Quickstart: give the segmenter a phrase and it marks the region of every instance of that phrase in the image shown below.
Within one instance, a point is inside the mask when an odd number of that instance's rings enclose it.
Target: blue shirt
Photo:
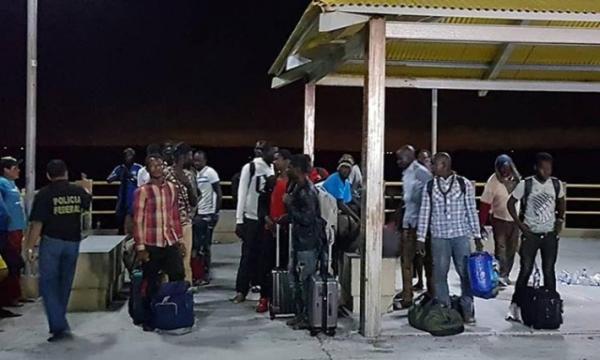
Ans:
[[[430,197],[426,186],[424,187],[418,225],[417,240],[424,242],[429,229],[433,239],[447,239],[468,236],[475,238],[481,238],[479,222],[476,207],[474,186],[471,182],[463,178],[465,183],[465,192],[463,192],[455,174],[446,179],[436,176],[433,180],[432,198]]]
[[[346,204],[352,202],[352,194],[350,181],[348,179],[344,180],[340,176],[338,171],[327,178],[323,184],[323,186],[327,192],[331,194],[335,198],[342,201]]]
[[[133,214],[133,202],[135,190],[137,189],[137,177],[138,173],[142,167],[140,164],[135,163],[129,168],[129,171],[125,165],[120,165],[116,167],[107,178],[107,182],[120,181],[120,186],[116,210],[118,215]]]
[[[407,229],[411,228],[416,229],[418,222],[418,218],[421,204],[423,189],[428,181],[431,180],[432,176],[429,170],[424,166],[415,160],[403,171],[403,193],[404,207],[403,228]]]
[[[8,179],[0,175],[0,230],[9,231],[24,230],[26,227],[26,219],[24,209],[22,204],[20,192],[14,181]]]

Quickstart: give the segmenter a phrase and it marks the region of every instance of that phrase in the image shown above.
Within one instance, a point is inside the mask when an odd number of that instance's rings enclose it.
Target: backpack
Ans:
[[[238,193],[241,176],[241,172],[238,172],[232,176],[231,181],[231,187],[232,197],[235,204],[237,204],[238,198]],[[251,181],[255,174],[256,170],[256,166],[253,160],[249,162],[250,166],[250,181],[247,186],[249,189]]]
[[[521,314],[524,324],[535,329],[543,329],[554,330],[560,328],[563,322],[563,301],[557,291],[544,288],[539,286],[540,280],[539,270],[536,263],[533,288],[529,286],[523,289],[522,295],[518,302],[521,309]]]
[[[525,215],[528,199],[532,192],[533,182],[534,176],[530,176],[524,180],[525,182],[524,187],[525,185],[523,196],[520,201],[521,201],[520,216],[521,220],[523,220]],[[550,177],[555,191],[555,200],[558,200],[560,192],[561,186],[560,180],[554,177]]]
[[[462,316],[453,308],[444,306],[433,299],[425,293],[416,299],[414,303],[410,308],[408,312],[408,316],[409,324],[416,329],[428,332],[434,336],[447,336],[459,334],[464,332],[464,324]]]
[[[338,211],[337,200],[330,194],[326,191],[321,183],[314,186],[317,190],[319,205],[320,216],[323,220],[325,224],[325,234],[326,240],[328,244],[333,244],[335,241],[335,237],[337,232],[338,226]]]

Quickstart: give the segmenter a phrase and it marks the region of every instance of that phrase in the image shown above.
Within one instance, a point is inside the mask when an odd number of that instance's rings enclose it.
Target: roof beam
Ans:
[[[541,44],[587,45],[600,45],[600,30],[573,28],[502,25],[465,25],[429,23],[393,22],[388,22],[386,28],[386,34],[388,38],[406,40],[417,40],[451,42],[498,43]]]
[[[319,32],[328,32],[332,31],[367,22],[370,18],[369,16],[356,14],[337,11],[332,12],[328,12],[320,14],[319,19]]]
[[[466,90],[511,91],[559,92],[577,92],[600,93],[600,82],[576,82],[552,81],[499,80],[458,79],[426,78],[400,78],[386,77],[386,87],[391,88],[441,89],[450,90]],[[330,75],[318,81],[317,85],[324,86],[362,87],[365,79],[361,76]]]
[[[484,81],[485,79],[489,80],[497,78],[505,64],[507,63],[511,56],[516,46],[516,45],[512,43],[508,43],[503,45],[499,52],[489,70],[484,77]],[[486,96],[488,92],[484,90],[479,91],[479,96],[482,97]],[[529,25],[529,21],[522,21],[520,25],[525,26]]]
[[[491,66],[485,63],[469,62],[439,61],[421,61],[399,60],[387,60],[386,66],[397,67],[430,68],[449,69],[484,70],[488,70]],[[600,65],[563,65],[541,64],[505,64],[502,68],[503,70],[522,71],[548,71],[571,72],[600,72]],[[360,65],[364,64],[364,60],[360,59],[347,60],[346,64]]]
[[[374,14],[404,16],[447,17],[472,18],[493,19],[526,20],[551,21],[600,22],[600,13],[551,12],[516,11],[504,10],[458,9],[445,8],[419,7],[383,6],[376,7],[372,6],[349,5],[335,7],[337,11],[341,11],[364,14]]]

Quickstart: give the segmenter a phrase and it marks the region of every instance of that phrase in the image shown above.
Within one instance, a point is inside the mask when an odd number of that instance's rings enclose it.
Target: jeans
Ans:
[[[236,291],[244,295],[248,294],[250,288],[250,284],[257,285],[261,285],[260,272],[260,256],[262,252],[261,247],[261,242],[265,232],[264,225],[264,221],[253,220],[245,218],[243,226],[242,247],[242,251],[236,279]]]
[[[176,246],[169,246],[162,248],[158,247],[146,246],[149,256],[149,261],[142,265],[143,275],[148,285],[147,292],[144,301],[145,319],[152,319],[152,315],[151,302],[154,296],[158,291],[160,284],[160,274],[161,272],[167,275],[170,282],[185,280],[185,273],[183,261],[179,248]]]
[[[208,215],[196,215],[193,221],[193,237],[192,256],[203,256],[205,265],[207,269],[206,272],[207,279],[209,276],[211,261],[211,248],[214,229],[218,221],[219,214],[212,214]]]
[[[317,269],[318,256],[316,250],[310,250],[308,251],[302,251],[294,252],[293,256],[294,264],[293,270],[294,288],[294,297],[296,304],[296,316],[307,319],[308,311],[307,305],[309,304],[308,291],[309,282],[312,275],[316,273]]]
[[[521,247],[519,253],[521,258],[520,263],[520,269],[513,296],[512,302],[520,305],[521,301],[522,291],[527,287],[529,279],[533,271],[533,267],[538,249],[541,251],[542,265],[542,271],[544,279],[544,288],[551,290],[555,290],[556,286],[555,265],[557,258],[559,239],[555,233],[548,233],[546,234],[533,234],[529,236],[523,236]]]
[[[44,236],[40,243],[39,254],[39,288],[48,320],[50,333],[57,334],[69,330],[69,325],[66,318],[67,308],[79,253],[80,242],[67,241]]]
[[[468,271],[468,259],[471,252],[470,241],[470,237],[463,237],[451,238],[447,239],[443,238],[433,238],[431,243],[433,262],[433,269],[435,289],[435,297],[439,302],[448,306],[451,305],[447,278],[450,266],[451,259],[453,260],[455,268],[460,278],[461,284],[461,305],[464,314],[473,314],[473,298]]]
[[[516,251],[517,253],[519,238],[519,229],[515,222],[510,222],[494,218],[492,220],[493,231],[495,246],[495,258],[497,259],[499,266],[499,277],[508,278],[513,267]]]

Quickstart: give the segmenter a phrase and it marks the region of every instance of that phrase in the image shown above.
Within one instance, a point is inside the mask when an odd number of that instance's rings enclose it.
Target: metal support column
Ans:
[[[366,153],[364,196],[363,223],[365,227],[365,239],[361,264],[361,293],[360,326],[361,334],[367,337],[375,337],[380,334],[382,309],[381,300],[382,235],[384,220],[384,203],[383,199],[384,177],[384,151],[385,111],[386,27],[384,18],[372,18],[369,22],[367,52],[367,74],[365,80],[365,104],[363,122],[363,145],[363,149]]]
[[[315,129],[315,118],[316,96],[316,84],[312,83],[305,84],[305,100],[304,123],[304,130],[303,153],[310,155],[311,159],[315,160],[314,157]]]
[[[431,134],[431,150],[433,155],[437,153],[438,141],[438,89],[432,89],[432,103]]]
[[[28,0],[27,5],[27,82],[26,105],[26,172],[25,176],[26,180],[26,198],[25,200],[27,212],[31,210],[35,190],[36,168],[36,104],[37,82],[37,33],[38,11],[38,0]]]

